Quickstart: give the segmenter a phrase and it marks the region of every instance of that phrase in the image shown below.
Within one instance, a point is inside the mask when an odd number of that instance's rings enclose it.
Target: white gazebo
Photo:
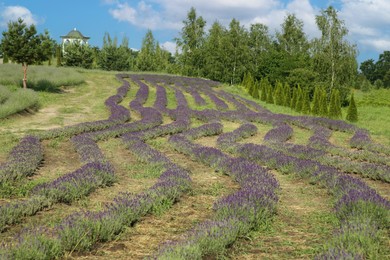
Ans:
[[[84,44],[88,44],[88,40],[91,38],[85,36],[79,31],[75,28],[74,29],[64,36],[60,36],[62,39],[62,50],[64,53],[65,47],[67,44],[71,44],[75,42],[77,42],[82,45]]]

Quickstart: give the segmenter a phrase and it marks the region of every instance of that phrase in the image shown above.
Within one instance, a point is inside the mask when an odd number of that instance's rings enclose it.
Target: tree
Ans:
[[[311,111],[313,115],[320,115],[320,112],[321,92],[320,88],[317,86],[316,85],[313,97],[313,104],[312,109]]]
[[[125,36],[122,40],[122,44],[118,47],[118,41],[116,36],[113,40],[109,34],[110,33],[105,33],[103,40],[103,46],[101,50],[97,56],[97,63],[100,68],[104,70],[113,70],[120,71],[129,70],[132,58],[131,51],[128,46],[128,40]]]
[[[310,100],[308,90],[304,90],[303,93],[303,99],[302,112],[306,114],[309,114],[311,111]]]
[[[360,65],[360,69],[363,75],[372,83],[374,83],[377,78],[376,77],[376,66],[373,59],[369,59],[365,61],[363,61]]]
[[[204,27],[206,26],[206,22],[201,16],[197,17],[196,11],[193,6],[187,14],[187,19],[183,21],[184,26],[183,27],[180,34],[182,38],[176,38],[176,42],[177,46],[181,49],[181,53],[179,56],[179,61],[183,65],[182,69],[184,74],[191,76],[200,76],[203,64],[203,60],[202,49],[204,42]]]
[[[349,106],[347,111],[346,120],[347,120],[351,122],[355,122],[358,121],[358,114],[357,109],[354,98],[354,94],[352,92]]]
[[[224,81],[225,72],[226,66],[226,62],[227,58],[226,57],[228,54],[224,52],[224,48],[223,46],[224,42],[224,38],[226,35],[226,29],[218,22],[214,22],[212,26],[209,31],[208,37],[205,39],[205,43],[203,49],[204,61],[203,70],[202,74],[206,77],[210,79],[220,81]]]
[[[321,15],[316,15],[316,23],[321,33],[321,38],[313,40],[313,71],[319,72],[319,80],[328,86],[327,92],[329,95],[333,88],[339,88],[342,101],[346,100],[350,90],[349,86],[355,79],[357,72],[357,67],[356,54],[357,56],[356,46],[351,44],[345,39],[348,33],[343,21],[338,18],[337,11],[331,6],[325,10],[321,10]]]
[[[249,57],[248,68],[251,73],[256,77],[254,78],[259,78],[265,76],[263,68],[264,66],[263,62],[267,54],[271,47],[271,39],[268,31],[268,27],[263,24],[257,23],[250,26],[248,43],[249,51]]]
[[[229,29],[226,35],[224,43],[224,50],[227,55],[226,60],[227,73],[226,74],[228,82],[232,85],[238,83],[247,69],[247,65],[249,56],[247,40],[248,38],[247,31],[241,26],[239,21],[233,18],[229,25]]]
[[[376,78],[374,79],[380,79],[383,81],[385,88],[390,88],[390,81],[388,82],[389,84],[386,84],[386,79],[385,81],[386,74],[388,74],[390,70],[390,51],[384,51],[383,53],[379,55],[379,58],[375,65],[375,74]]]
[[[338,119],[342,117],[341,111],[340,94],[338,90],[337,89],[333,89],[331,93],[329,108],[329,117],[331,118]]]
[[[262,78],[260,82],[260,86],[261,92],[260,100],[266,102],[267,100],[268,89],[270,86],[270,82],[269,84],[268,78]]]
[[[281,32],[276,32],[277,44],[277,48],[279,52],[280,56],[280,66],[284,77],[288,77],[291,71],[299,68],[302,69],[310,69],[309,56],[309,43],[305,34],[303,30],[303,22],[296,17],[295,14],[288,14],[281,25]]]
[[[138,70],[143,71],[155,71],[157,67],[155,62],[156,44],[153,34],[151,30],[148,30],[143,40],[142,44],[141,49],[136,59],[136,65]]]
[[[94,59],[94,54],[93,50],[89,45],[85,44],[80,44],[80,43],[76,41],[75,43],[69,44],[65,47],[65,51],[63,55],[62,64],[65,66],[80,67],[88,69],[92,68],[93,63]]]
[[[42,49],[42,39],[44,36],[37,35],[36,29],[34,25],[27,26],[21,18],[16,21],[8,23],[8,31],[3,32],[2,44],[1,44],[4,55],[11,60],[19,64],[22,64],[23,70],[23,88],[27,88],[27,73],[28,65],[44,61],[47,57],[45,55],[41,55],[45,52]]]

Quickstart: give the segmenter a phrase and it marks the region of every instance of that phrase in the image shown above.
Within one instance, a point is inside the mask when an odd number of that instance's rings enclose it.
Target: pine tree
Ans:
[[[266,102],[272,104],[274,104],[274,100],[273,95],[272,87],[269,83],[268,88],[267,94],[267,98]]]
[[[320,106],[319,115],[322,116],[328,116],[328,107],[327,94],[325,90],[323,89],[321,89],[320,92]]]
[[[283,106],[288,107],[290,106],[291,100],[291,92],[289,84],[286,82],[284,85],[283,91],[283,95],[284,99]]]
[[[329,117],[332,118],[337,119],[341,117],[341,109],[340,98],[340,94],[338,90],[334,89],[333,89],[331,93],[331,95],[329,107]]]
[[[61,47],[58,45],[56,48],[56,63],[57,67],[61,66]]]
[[[297,88],[293,88],[293,92],[291,101],[290,106],[290,108],[294,110],[296,109],[297,97]]]
[[[310,101],[309,94],[307,90],[303,92],[303,101],[302,112],[306,114],[309,114],[311,112]]]
[[[350,102],[347,112],[346,120],[351,121],[349,122],[354,122],[358,121],[358,114],[356,105],[354,99],[354,95],[352,92]]]
[[[274,93],[274,100],[276,105],[281,105],[279,106],[283,105],[284,101],[283,94],[283,85],[282,83],[278,81],[276,84],[275,90]]]
[[[269,83],[268,78],[262,78],[260,82],[261,88],[260,86],[261,90],[261,99],[260,97],[261,101],[262,101],[266,102],[267,100],[267,94]]]
[[[256,99],[259,99],[259,85],[260,85],[258,81],[255,82],[251,85],[253,86],[252,89],[251,96]]]
[[[298,84],[297,93],[297,99],[295,109],[298,112],[302,112],[303,105],[303,101],[304,97],[303,92],[300,86]]]
[[[320,89],[317,85],[315,88],[313,99],[313,104],[311,113],[314,115],[320,115],[320,109],[321,93]]]

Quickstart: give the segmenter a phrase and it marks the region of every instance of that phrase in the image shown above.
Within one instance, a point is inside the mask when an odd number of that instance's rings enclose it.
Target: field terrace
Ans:
[[[224,91],[218,82],[203,79],[164,75],[142,74],[117,74],[117,92],[106,98],[104,104],[109,112],[108,118],[43,131],[22,138],[0,166],[0,187],[17,187],[22,179],[24,184],[33,183],[25,194],[2,200],[0,206],[0,235],[3,243],[0,249],[0,258],[21,259],[47,259],[61,257],[92,259],[143,259],[147,257],[159,259],[197,259],[225,257],[235,259],[359,259],[388,257],[390,199],[390,148],[374,142],[367,131],[342,121],[316,117],[275,114],[255,102]],[[49,155],[63,150],[65,166],[56,174],[50,173],[53,166]],[[62,144],[54,149],[49,145],[54,139]],[[340,142],[340,134],[349,142]]]

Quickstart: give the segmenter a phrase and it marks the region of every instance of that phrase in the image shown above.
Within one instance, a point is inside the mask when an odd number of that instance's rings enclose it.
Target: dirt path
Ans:
[[[331,199],[325,190],[301,180],[295,179],[291,176],[273,172],[279,181],[281,189],[277,213],[273,221],[267,229],[253,232],[248,239],[242,239],[233,245],[230,256],[233,259],[313,259],[317,251],[331,235],[337,221],[332,213]]]
[[[212,207],[213,203],[220,197],[230,193],[239,188],[238,184],[233,181],[230,177],[217,173],[211,168],[190,160],[187,156],[177,153],[165,143],[159,150],[163,152],[169,159],[190,171],[193,184],[191,193],[185,195],[166,212],[160,216],[148,215],[144,217],[132,227],[129,227],[123,234],[119,235],[117,240],[99,245],[97,248],[90,253],[85,255],[75,255],[71,258],[78,259],[143,259],[154,254],[163,241],[178,239],[185,232],[198,223],[211,218],[213,214]],[[159,138],[160,141],[164,138]]]

